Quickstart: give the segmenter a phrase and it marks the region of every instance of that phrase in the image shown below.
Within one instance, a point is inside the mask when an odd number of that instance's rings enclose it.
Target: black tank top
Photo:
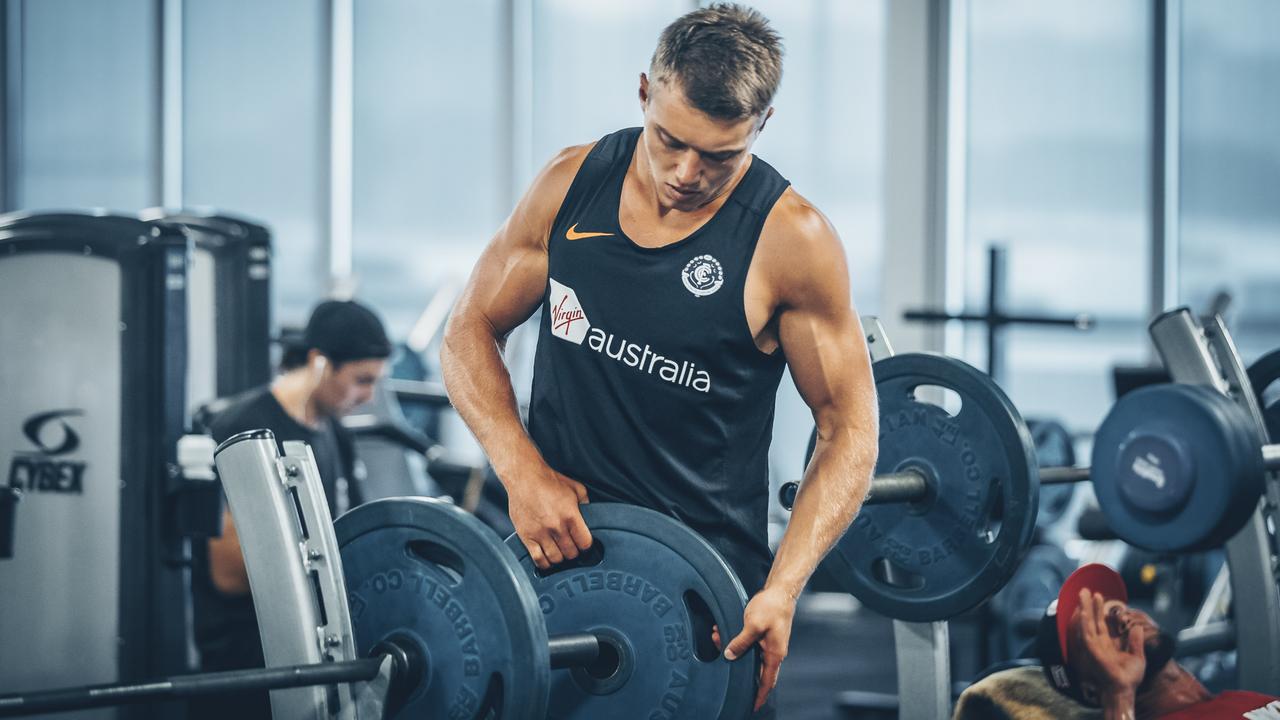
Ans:
[[[767,539],[768,465],[776,392],[785,362],[781,352],[763,354],[755,344],[745,314],[745,280],[763,224],[774,203],[789,185],[774,169],[756,157],[719,212],[686,239],[658,248],[641,248],[624,235],[618,219],[622,186],[642,129],[632,128],[605,136],[593,147],[577,174],[558,213],[549,238],[549,281],[544,300],[535,359],[529,422],[530,435],[552,468],[587,485],[592,502],[628,502],[676,517],[704,535],[730,562],[751,594],[762,588],[771,560]]]

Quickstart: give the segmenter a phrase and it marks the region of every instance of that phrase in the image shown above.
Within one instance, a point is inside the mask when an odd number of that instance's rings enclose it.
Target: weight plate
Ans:
[[[851,527],[830,554],[825,566],[850,593],[872,609],[893,618],[918,622],[942,620],[970,610],[999,590],[1010,578],[1033,536],[1038,499],[1038,470],[1032,440],[1016,408],[987,375],[957,359],[932,354],[901,354],[881,360],[873,365],[880,407],[878,475],[912,468],[925,474],[930,487],[929,497],[920,502],[864,506]],[[961,405],[955,415],[915,391],[924,386],[943,387],[957,394]]]
[[[390,498],[369,503],[342,515],[335,523],[357,646],[361,654],[368,654],[379,642],[394,637],[415,646],[426,659],[422,675],[395,716],[402,718],[490,718],[505,720],[540,720],[545,717],[550,665],[548,642],[535,595],[524,578],[524,572],[496,535],[473,516],[447,502],[423,498]]]
[[[1270,441],[1280,443],[1280,388],[1275,392],[1267,392],[1280,378],[1280,348],[1261,357],[1248,368],[1250,383],[1262,408]]]
[[[750,715],[756,686],[756,653],[729,664],[711,642],[711,625],[717,626],[724,643],[741,632],[746,601],[745,590],[725,561],[702,537],[678,521],[648,509],[619,504],[590,504],[580,507],[595,540],[591,550],[542,574],[537,570],[519,538],[513,535],[506,542],[532,581],[550,636],[591,631],[606,637],[608,647],[597,667],[553,672],[548,717],[557,719],[644,718],[740,719]]]
[[[1026,423],[1033,441],[1039,467],[1067,467],[1075,465],[1074,444],[1070,432],[1058,421],[1026,419]],[[1040,487],[1039,508],[1036,518],[1036,525],[1041,531],[1046,531],[1060,521],[1070,505],[1077,486],[1074,482]]]
[[[1099,504],[1115,534],[1132,544],[1147,550],[1181,552],[1217,546],[1240,528],[1254,510],[1262,489],[1262,470],[1259,438],[1242,411],[1231,399],[1211,388],[1181,384],[1164,384],[1138,389],[1122,397],[1107,415],[1094,440],[1091,475]]]
[[[1008,584],[993,597],[990,607],[995,620],[995,637],[991,638],[994,663],[1024,656],[1023,652],[1035,638],[1040,620],[1050,602],[1056,599],[1063,584],[1076,565],[1058,546],[1041,544],[1030,547]]]

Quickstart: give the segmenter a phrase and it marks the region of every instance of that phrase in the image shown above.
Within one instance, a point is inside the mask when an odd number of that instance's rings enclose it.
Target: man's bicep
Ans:
[[[539,305],[546,289],[548,269],[548,233],[570,184],[591,146],[568,147],[556,156],[540,173],[507,220],[487,246],[476,265],[453,313],[454,318],[482,321],[490,326],[496,337],[504,336],[529,318]]]
[[[779,318],[779,337],[795,384],[801,396],[813,411],[820,427],[844,414],[848,417],[861,411],[868,395],[875,395],[870,379],[870,363],[861,327],[852,303],[849,276],[842,246],[825,219],[805,223],[807,236],[803,245],[806,262],[791,264],[781,293],[782,309]]]
[[[544,294],[547,281],[547,257],[545,249],[541,245],[507,237],[500,231],[480,257],[454,311],[455,316],[481,320],[491,327],[496,337],[502,337],[529,318],[537,308]]]

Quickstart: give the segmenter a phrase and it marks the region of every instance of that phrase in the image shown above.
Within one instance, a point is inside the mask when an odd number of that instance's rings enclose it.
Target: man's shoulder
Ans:
[[[211,416],[207,423],[209,431],[214,440],[220,443],[240,432],[265,428],[278,433],[277,422],[279,414],[276,410],[278,405],[271,393],[269,385],[264,385],[227,398],[214,401],[207,406],[207,413]]]
[[[769,213],[761,233],[759,251],[772,261],[769,265],[788,277],[805,278],[817,273],[836,271],[844,272],[844,249],[836,230],[824,214],[810,201],[790,186],[780,196]]]

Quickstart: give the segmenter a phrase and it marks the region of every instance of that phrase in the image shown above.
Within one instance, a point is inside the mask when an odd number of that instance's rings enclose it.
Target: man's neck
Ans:
[[[1136,703],[1138,720],[1148,720],[1181,710],[1192,705],[1209,700],[1213,695],[1191,674],[1174,661],[1170,661],[1145,690],[1138,695]]]
[[[323,416],[314,400],[314,381],[311,376],[309,369],[304,367],[287,372],[276,378],[271,387],[272,394],[288,415],[303,426],[317,430],[321,425]]]

